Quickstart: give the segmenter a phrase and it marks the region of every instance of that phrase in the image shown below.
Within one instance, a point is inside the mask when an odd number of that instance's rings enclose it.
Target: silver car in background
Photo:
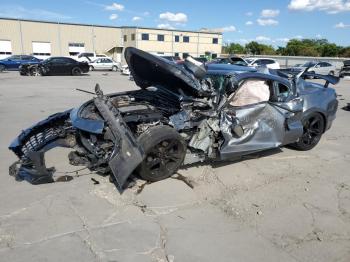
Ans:
[[[89,63],[89,67],[90,71],[97,70],[105,70],[116,71],[120,70],[120,63],[114,61],[110,58],[108,58],[102,57],[104,58],[99,58]]]
[[[319,61],[311,61],[307,62],[301,66],[292,68],[292,71],[296,72],[300,72],[306,70],[304,69],[309,68],[307,71],[307,72],[315,74],[326,75],[335,75],[336,69],[337,68],[333,65],[327,62]],[[309,77],[312,78],[312,76]]]

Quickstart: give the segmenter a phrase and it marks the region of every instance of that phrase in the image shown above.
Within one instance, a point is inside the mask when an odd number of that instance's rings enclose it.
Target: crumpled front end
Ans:
[[[99,91],[98,96],[93,99],[93,104],[102,119],[87,119],[79,116],[79,109],[68,110],[64,112],[55,114],[25,130],[13,141],[9,147],[18,157],[19,161],[15,162],[10,168],[10,174],[14,176],[19,180],[26,180],[33,184],[51,183],[55,181],[53,176],[55,168],[47,168],[45,164],[45,152],[56,147],[65,147],[75,149],[68,156],[70,164],[78,166],[85,166],[91,170],[103,173],[113,173],[118,187],[122,188],[128,178],[133,171],[143,160],[143,152],[134,136],[121,116],[119,110],[113,106],[109,97],[105,96]]]
[[[55,171],[55,168],[46,168],[44,156],[45,152],[57,146],[66,147],[74,147],[76,144],[76,131],[72,126],[69,118],[71,110],[68,110],[63,112],[54,114],[32,126],[22,131],[20,135],[10,144],[9,149],[15,153],[20,160],[10,166],[10,175],[14,176],[19,180],[26,180],[33,184],[38,184],[54,182],[52,175]]]

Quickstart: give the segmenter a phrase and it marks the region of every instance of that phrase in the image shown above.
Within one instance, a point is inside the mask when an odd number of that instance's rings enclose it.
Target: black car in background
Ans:
[[[89,67],[88,63],[84,62],[79,62],[71,58],[65,57],[51,57],[37,64],[24,64],[20,66],[20,75],[29,75],[33,76],[44,75],[80,75],[89,71]]]
[[[350,76],[350,60],[345,60],[344,62],[343,60],[343,65],[339,73],[339,77],[341,77]]]

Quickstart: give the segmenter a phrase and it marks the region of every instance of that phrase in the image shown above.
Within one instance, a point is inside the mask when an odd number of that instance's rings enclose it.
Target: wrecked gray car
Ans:
[[[338,103],[334,89],[328,87],[329,83],[335,84],[340,80],[333,76],[313,75],[326,81],[325,85],[304,81],[307,71],[294,75],[275,70],[260,72],[248,67],[225,65],[201,65],[190,59],[180,66],[135,48],[126,48],[125,53],[126,60],[139,90],[105,95],[97,84],[95,91],[94,98],[78,108],[55,114],[25,130],[15,139],[9,147],[18,157],[19,161],[10,167],[10,173],[20,180],[26,180],[33,184],[55,182],[54,174],[55,168],[46,168],[44,155],[46,151],[58,146],[72,148],[68,156],[71,165],[85,166],[91,170],[104,174],[110,174],[119,189],[123,188],[132,174],[148,181],[156,181],[171,177],[182,165],[211,160],[227,160],[264,150],[289,145],[299,150],[308,150],[313,148],[320,140],[323,133],[330,128],[336,114]]]

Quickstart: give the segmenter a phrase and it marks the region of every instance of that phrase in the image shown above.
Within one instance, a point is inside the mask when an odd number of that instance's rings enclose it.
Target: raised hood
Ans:
[[[190,71],[186,70],[184,66],[178,65],[161,57],[153,55],[136,48],[130,47],[125,49],[125,58],[136,84],[143,89],[152,86],[162,86],[176,93],[180,88],[184,93],[192,95],[198,95],[200,96],[205,94],[205,90],[203,89],[199,79],[195,78],[193,74]]]

